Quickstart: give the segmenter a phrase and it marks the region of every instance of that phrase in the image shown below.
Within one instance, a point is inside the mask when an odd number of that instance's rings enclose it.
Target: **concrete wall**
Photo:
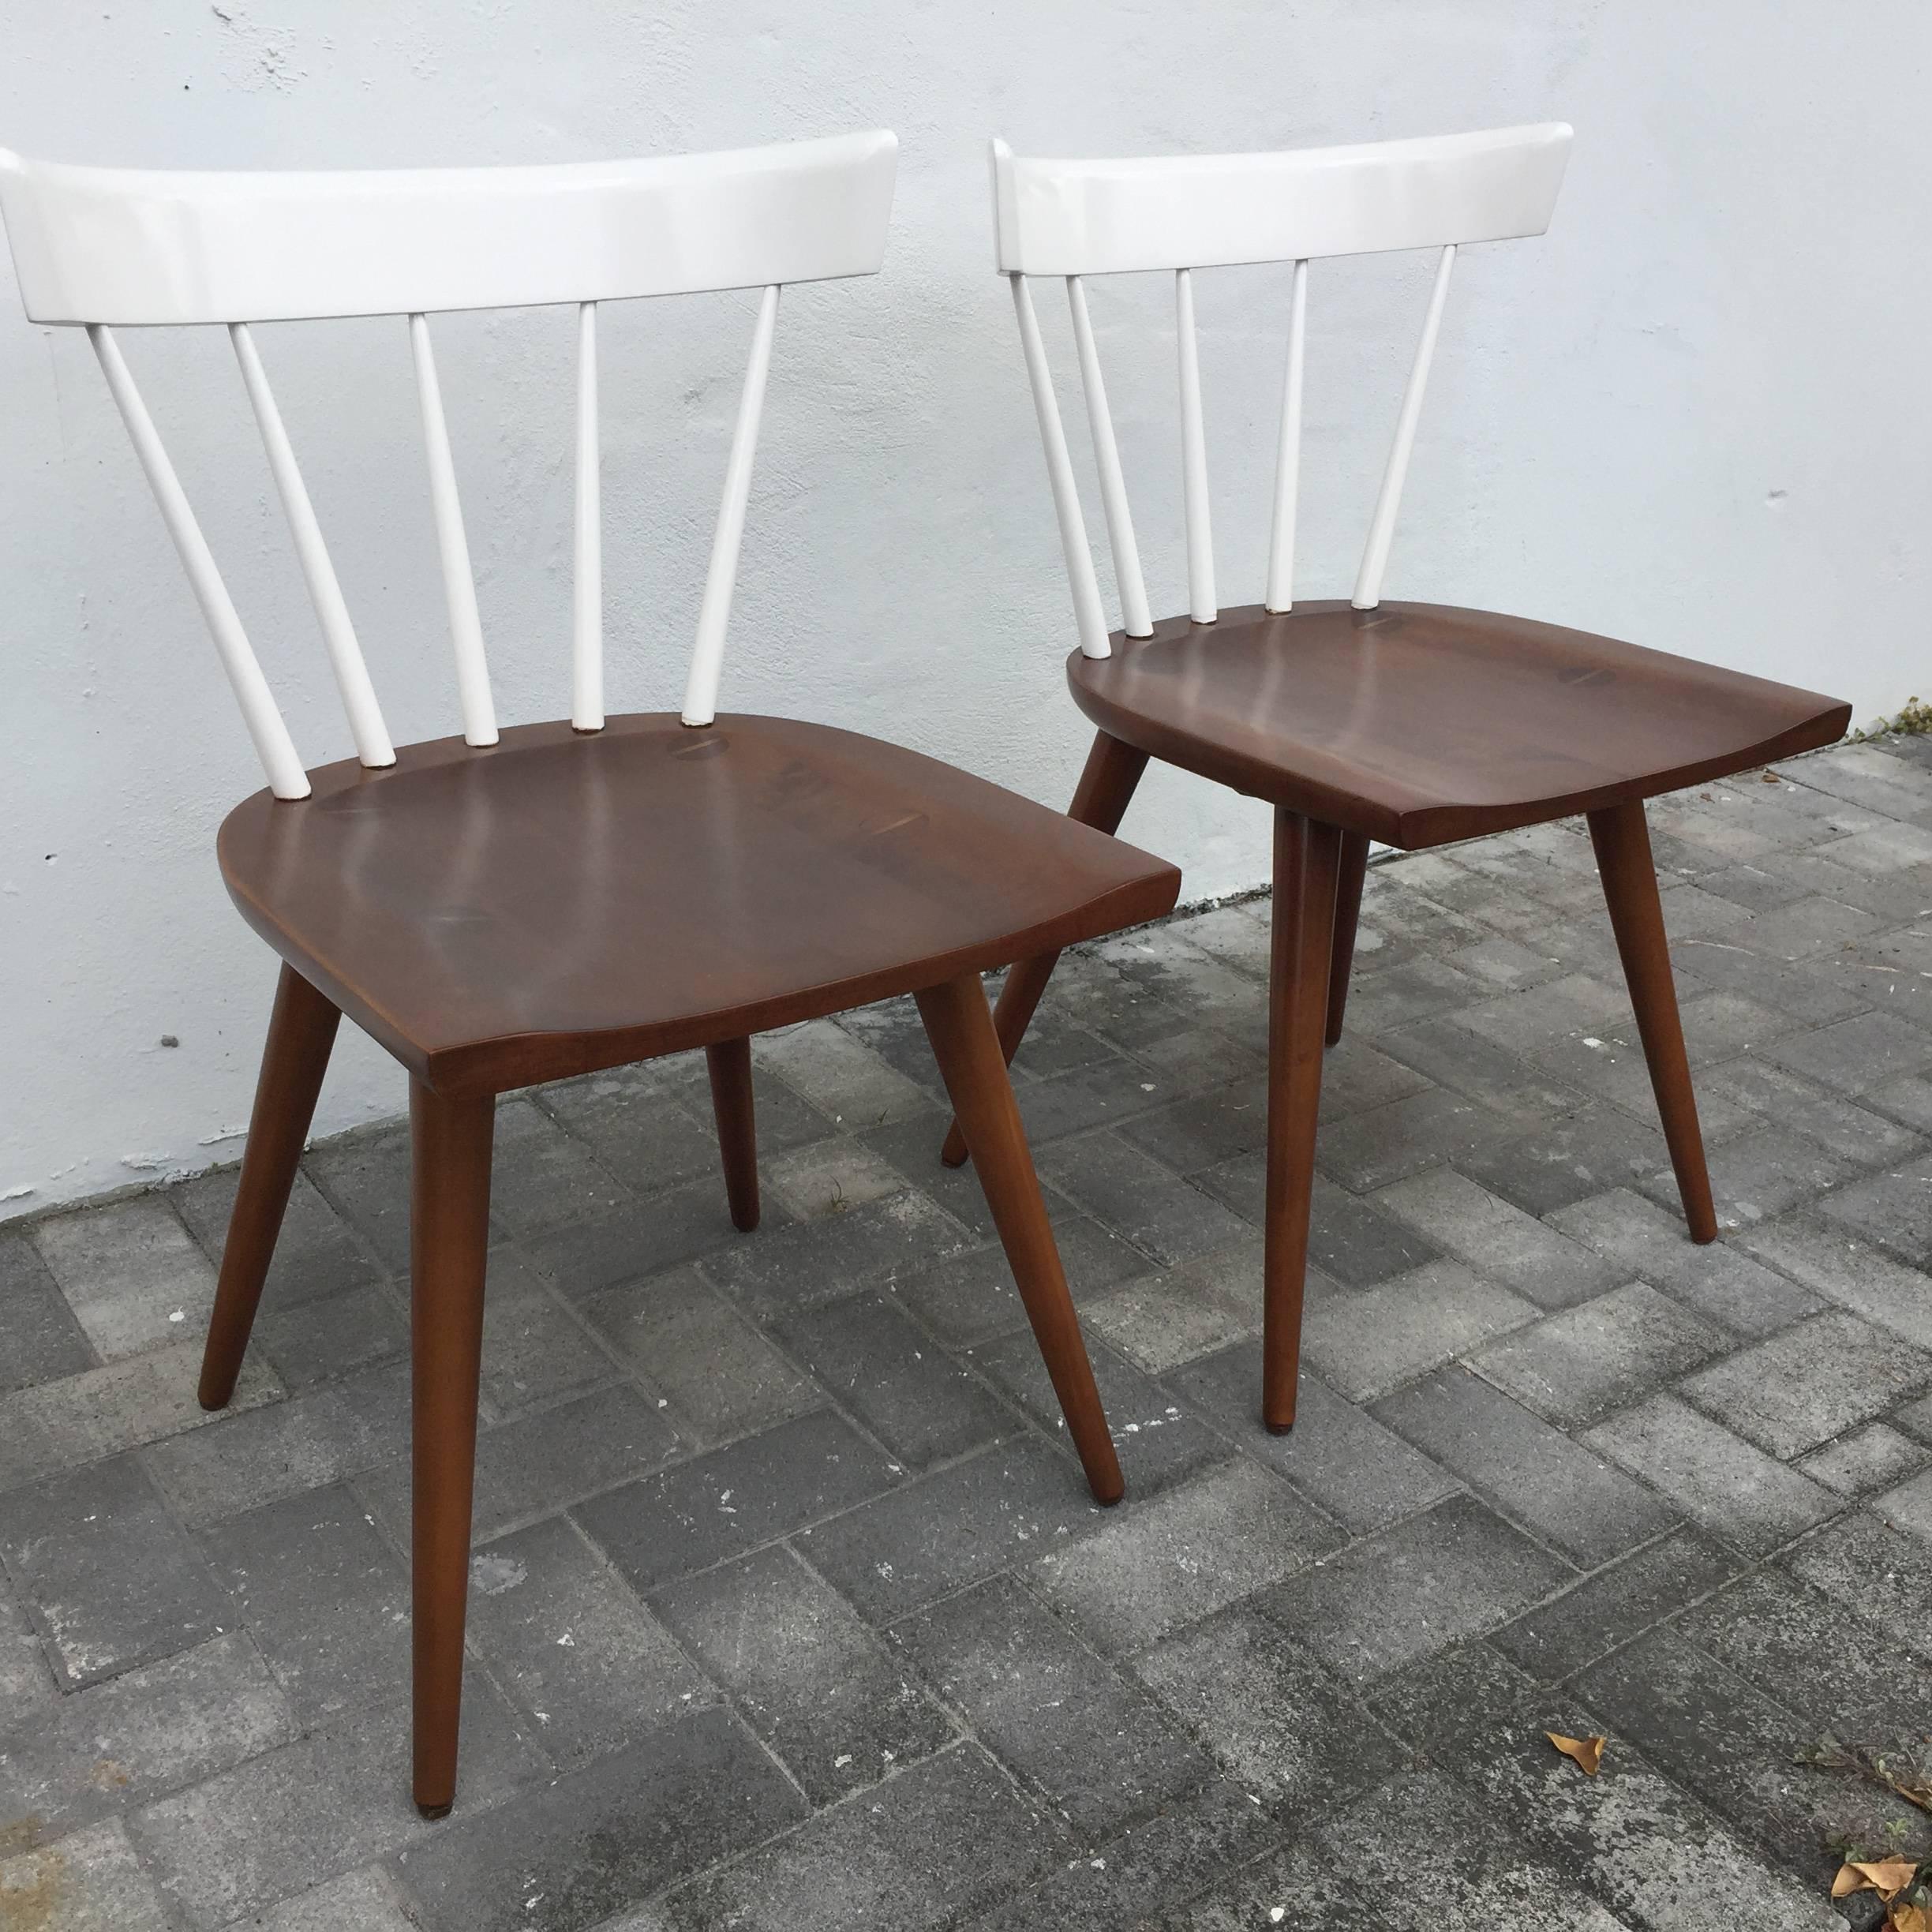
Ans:
[[[902,138],[897,227],[885,275],[787,301],[724,697],[727,707],[781,709],[896,737],[1057,803],[1068,794],[1086,736],[1061,686],[1071,620],[1008,303],[990,271],[983,140],[1072,152],[1292,145],[1567,118],[1578,137],[1555,230],[1545,242],[1471,252],[1458,275],[1387,591],[1518,609],[1833,689],[1870,717],[1926,689],[1932,450],[1926,391],[1932,16],[1916,4],[1464,0],[1035,0],[1029,6],[635,6],[609,0],[154,0],[88,6],[0,6],[0,143],[58,159],[170,166],[331,166],[556,159],[728,145],[886,124]],[[28,328],[0,291],[0,1215],[235,1156],[274,971],[224,900],[212,854],[220,815],[260,781],[193,607],[82,338]],[[743,296],[613,313],[605,332],[612,707],[676,704],[751,305]],[[402,324],[389,320],[260,333],[398,737],[451,731],[455,714]],[[501,711],[511,721],[566,706],[570,325],[548,312],[451,320],[439,335]],[[349,749],[232,362],[219,331],[133,342],[130,348],[309,762]],[[1312,283],[1301,592],[1346,592],[1425,289],[1428,264],[1388,259],[1318,268]],[[1200,301],[1223,601],[1259,594],[1286,271],[1208,277]],[[1168,292],[1156,277],[1095,295],[1155,604],[1184,603]],[[1167,773],[1148,784],[1126,830],[1183,863],[1190,898],[1259,883],[1267,867],[1264,811]],[[317,1130],[400,1109],[399,1076],[359,1039],[338,1051]]]

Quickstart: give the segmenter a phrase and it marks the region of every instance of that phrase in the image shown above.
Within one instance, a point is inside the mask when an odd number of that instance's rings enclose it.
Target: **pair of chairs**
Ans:
[[[0,198],[28,316],[86,328],[230,677],[269,781],[222,826],[219,863],[235,904],[283,961],[200,1386],[207,1407],[230,1400],[339,1020],[346,1013],[407,1069],[412,1123],[414,1798],[428,1816],[450,1809],[455,1780],[494,1105],[503,1091],[702,1046],[706,1052],[732,1218],[747,1230],[758,1218],[750,1036],[897,994],[915,997],[958,1121],[945,1158],[972,1157],[1094,1496],[1113,1503],[1123,1484],[1005,1070],[1062,948],[1170,911],[1179,874],[1112,837],[1149,758],[1166,758],[1275,808],[1263,1417],[1292,1424],[1322,1042],[1338,1037],[1368,842],[1413,848],[1587,812],[1694,1238],[1716,1232],[1642,814],[1645,796],[1829,741],[1848,717],[1831,700],[1603,638],[1472,611],[1381,603],[1379,590],[1455,251],[1547,227],[1570,132],[1552,126],[1326,151],[1126,162],[1024,161],[994,149],[1000,268],[1011,280],[1079,630],[1069,683],[1099,735],[1066,817],[928,758],[841,729],[716,711],[723,654],[781,287],[879,268],[892,200],[896,142],[885,133],[706,156],[578,166],[370,174],[175,174],[79,169],[0,157]],[[737,287],[762,290],[681,712],[606,715],[603,687],[597,319],[601,301]],[[253,331],[262,321],[390,313],[408,317],[462,736],[397,748],[391,742]],[[566,303],[576,305],[575,575],[569,718],[498,728],[428,316],[449,309]],[[346,712],[355,758],[305,770],[122,352],[122,325],[226,325]],[[1309,260],[1415,247],[1440,250],[1433,293],[1353,599],[1294,606],[1291,593]],[[1291,261],[1281,440],[1265,603],[1217,608],[1192,283],[1204,267]],[[1190,607],[1152,621],[1084,286],[1086,276],[1148,269],[1175,273]],[[1064,277],[1125,624],[1110,635],[1028,278]],[[980,975],[1012,966],[994,1018]]]

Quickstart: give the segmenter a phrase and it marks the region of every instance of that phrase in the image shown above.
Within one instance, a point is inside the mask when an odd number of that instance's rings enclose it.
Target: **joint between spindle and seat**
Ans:
[[[432,506],[444,581],[466,742],[477,747],[496,744],[499,737],[484,650],[472,567],[426,314],[417,311],[407,316],[430,481]]]
[[[1420,339],[1404,392],[1391,448],[1372,521],[1351,603],[1356,610],[1368,611],[1377,607],[1440,328],[1457,248],[1452,242],[1443,245]]]
[[[725,640],[735,589],[781,286],[775,283],[763,287],[727,465],[725,479],[701,607],[680,721],[698,728],[713,722]]]
[[[1197,623],[1212,623],[1218,612],[1192,271],[1184,268],[1175,271],[1184,496],[1190,618]]]

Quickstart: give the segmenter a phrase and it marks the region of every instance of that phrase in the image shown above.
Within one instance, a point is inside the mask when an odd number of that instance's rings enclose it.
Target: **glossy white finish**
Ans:
[[[1377,605],[1447,295],[1456,251],[1452,243],[1442,249],[1419,343],[1404,391],[1395,432],[1351,601],[1356,609],[1372,609]]]
[[[0,196],[28,315],[43,323],[189,324],[412,313],[654,296],[868,274],[880,268],[893,190],[897,140],[882,131],[710,154],[535,167],[321,172],[197,172],[77,167],[0,154]]]
[[[889,215],[897,140],[880,132],[717,154],[547,167],[320,174],[194,174],[73,168],[0,155],[0,199],[27,310],[36,321],[87,325],[278,796],[305,796],[308,783],[230,597],[107,325],[221,321],[227,326],[362,763],[385,766],[395,758],[328,549],[249,326],[253,320],[392,313],[407,316],[464,737],[477,747],[499,741],[470,556],[428,317],[447,309],[571,301],[577,309],[570,716],[578,730],[599,730],[605,719],[597,303],[602,299],[756,286],[763,290],[697,630],[685,703],[687,722],[709,724],[715,707],[781,283],[873,272],[881,265]]]
[[[1550,220],[1572,137],[1568,125],[1546,124],[1451,136],[1277,152],[1106,159],[1022,159],[996,142],[994,153],[998,268],[1005,273],[1067,275],[1304,259],[1518,238],[1543,233]]]
[[[1265,606],[1271,612],[1286,613],[1293,608],[1293,586],[1304,385],[1306,297],[1309,264],[1305,259],[1294,264],[1286,373],[1271,528],[1271,539]]]
[[[1184,268],[1176,271],[1177,332],[1187,563],[1191,616],[1196,623],[1214,623],[1218,612],[1192,275]]]
[[[573,558],[572,721],[578,731],[594,732],[604,725],[601,478],[596,304],[585,301],[578,305]]]
[[[88,331],[104,376],[197,597],[273,792],[282,799],[307,797],[311,786],[185,492],[110,328],[95,325]]]
[[[329,657],[361,763],[373,769],[393,765],[395,756],[327,546],[248,324],[235,322],[228,330]]]
[[[466,741],[473,746],[494,745],[498,738],[470,560],[427,317],[418,312],[408,318],[436,528]]]
[[[1114,436],[1099,372],[1082,277],[1163,269],[1174,273],[1189,608],[1194,622],[1215,622],[1218,604],[1196,321],[1195,275],[1202,267],[1283,260],[1294,264],[1264,603],[1277,612],[1292,609],[1304,395],[1308,276],[1311,257],[1432,247],[1440,250],[1437,272],[1354,591],[1355,607],[1372,609],[1379,600],[1457,247],[1540,234],[1547,229],[1568,156],[1572,130],[1555,122],[1454,136],[1271,153],[1110,159],[1022,159],[998,139],[990,144],[998,267],[1013,282],[1084,650],[1094,656],[1098,597],[1046,361],[1025,288],[1029,275],[1066,277],[1099,470],[1129,635],[1148,612]]]
[[[1052,378],[1031,295],[1024,275],[1009,277],[1021,338],[1024,354],[1048,468],[1050,483],[1073,595],[1080,650],[1091,659],[1111,656],[1108,631]]]
[[[1078,277],[1065,279],[1071,316],[1117,582],[1121,601],[1124,631],[1131,637],[1151,636],[1152,623],[1121,463],[1084,290]]]
[[[725,636],[733,596],[779,301],[779,286],[766,286],[761,298],[728,462],[724,490],[702,604],[682,716],[687,726],[707,726],[714,720]]]

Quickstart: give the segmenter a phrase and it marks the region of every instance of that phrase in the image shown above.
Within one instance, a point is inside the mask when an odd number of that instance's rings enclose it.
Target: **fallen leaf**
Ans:
[[[1767,770],[1761,773],[1761,782],[1770,784],[1777,784],[1780,781],[1775,773]]]
[[[1893,1932],[1932,1932],[1932,1910],[1923,1905],[1910,1904],[1900,1904],[1892,1906],[1889,1924]]]
[[[1913,1881],[1917,1868],[1914,1861],[1903,1858],[1881,1861],[1849,1861],[1844,1864],[1834,1879],[1830,1896],[1837,1900],[1853,1893],[1869,1889],[1878,1892],[1882,1899],[1890,1900]],[[1909,1907],[1904,1909],[1917,1911],[1921,1908]]]
[[[1862,1863],[1859,1868],[1867,1875],[1882,1897],[1889,1900],[1911,1885],[1917,1872],[1916,1862],[1910,1859],[1896,1858],[1879,1862]]]
[[[1557,1750],[1575,1762],[1586,1775],[1597,1776],[1606,1740],[1602,1735],[1594,1735],[1584,1740],[1546,1732],[1545,1735]]]

